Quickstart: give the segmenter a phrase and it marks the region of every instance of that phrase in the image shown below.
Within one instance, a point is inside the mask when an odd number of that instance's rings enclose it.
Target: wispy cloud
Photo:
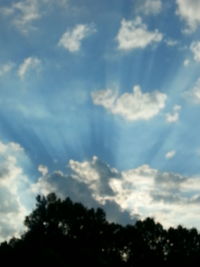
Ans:
[[[178,121],[179,119],[181,107],[180,105],[175,105],[173,108],[172,112],[171,113],[167,113],[166,116],[166,121],[169,123],[174,123]]]
[[[44,176],[48,174],[48,167],[44,165],[39,165],[38,167],[38,171]]]
[[[136,9],[137,9],[137,12],[147,15],[153,15],[151,14],[155,15],[161,12],[162,6],[162,4],[161,0],[139,0],[138,3],[138,5]]]
[[[194,1],[188,0],[176,0],[177,6],[177,8],[176,13],[185,21],[187,26],[184,30],[185,33],[191,33],[195,31],[200,23],[200,15],[199,17],[200,9],[200,1],[198,0],[192,0]]]
[[[25,34],[29,32],[29,30],[34,28],[32,24],[34,21],[38,20],[41,16],[39,8],[38,1],[36,0],[25,0],[23,1],[13,2],[10,6],[2,8],[1,11],[2,9],[3,14],[8,15],[12,17],[13,24],[23,33],[25,33]]]
[[[1,7],[0,10],[3,15],[11,17],[11,21],[23,34],[27,34],[32,30],[37,28],[34,26],[34,22],[40,19],[45,13],[48,8],[49,4],[60,5],[62,8],[68,5],[68,0],[59,0],[55,1],[51,0],[22,0],[20,1],[14,1],[9,5]]]
[[[192,51],[194,60],[198,62],[200,62],[200,41],[194,41],[196,42],[192,42],[192,44],[190,46],[190,50]]]
[[[112,113],[122,116],[125,119],[130,121],[143,120],[147,120],[152,118],[158,114],[165,106],[165,102],[167,98],[165,94],[158,91],[154,91],[150,93],[142,93],[140,86],[133,86],[133,93],[125,93],[120,96],[114,91],[110,89],[103,90],[92,92],[93,104],[102,106]]]
[[[25,59],[24,59],[23,63],[19,66],[18,71],[18,76],[23,80],[28,72],[31,70],[38,70],[41,64],[41,60],[36,57],[29,57]]]
[[[159,42],[163,39],[163,35],[157,29],[153,31],[149,31],[146,24],[143,23],[141,17],[137,17],[136,19],[132,21],[123,19],[121,22],[121,26],[117,35],[116,39],[118,43],[118,49],[127,51],[139,48],[141,49],[153,43]]]
[[[172,46],[177,46],[178,45],[178,41],[174,39],[169,38],[165,40],[165,43],[169,46],[174,47]]]
[[[183,64],[186,68],[190,63],[190,60],[189,59],[185,59],[183,63]]]
[[[0,65],[0,76],[3,76],[8,73],[14,68],[15,64],[12,62],[7,62],[7,63]]]
[[[188,99],[192,100],[192,102],[196,104],[200,104],[200,78],[199,78],[191,89],[186,92],[185,91],[185,95],[187,98]]]
[[[174,150],[170,150],[172,151],[167,152],[165,156],[166,159],[171,159],[176,155],[176,151]]]
[[[78,24],[72,29],[66,31],[61,37],[58,43],[59,46],[63,47],[70,52],[76,52],[80,50],[82,41],[86,38],[92,34],[96,32],[94,25],[90,24]]]

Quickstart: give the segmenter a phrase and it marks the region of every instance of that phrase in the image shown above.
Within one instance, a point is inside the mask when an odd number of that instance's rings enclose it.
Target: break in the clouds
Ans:
[[[171,113],[167,113],[166,116],[166,121],[169,123],[174,123],[178,121],[179,119],[181,107],[180,105],[175,105],[173,108],[172,112]]]
[[[66,31],[61,37],[58,43],[58,45],[64,48],[70,52],[76,52],[80,50],[82,41],[86,38],[92,34],[96,32],[94,25],[90,24],[78,24],[73,28]]]
[[[149,31],[147,25],[142,22],[142,17],[138,17],[133,20],[127,20],[123,19],[121,22],[121,26],[117,35],[116,39],[118,43],[118,49],[120,50],[124,50],[126,51],[140,48],[141,49],[153,43],[156,43],[161,41],[163,37],[162,33],[160,33],[157,29],[153,31]]]
[[[125,119],[130,121],[143,120],[149,120],[155,116],[165,107],[165,103],[167,98],[166,94],[162,93],[158,91],[154,91],[149,93],[143,93],[139,85],[133,87],[133,93],[125,93],[119,96],[115,90],[108,89],[92,92],[92,99],[94,104],[102,106],[109,111],[114,114],[119,115]]]
[[[20,66],[18,68],[18,76],[23,80],[29,71],[34,70],[34,71],[38,71],[40,69],[41,61],[39,58],[35,57],[29,57],[25,59],[24,60]]]
[[[195,41],[194,43],[193,41],[190,47],[191,51],[192,51],[194,60],[198,62],[200,62],[200,41]]]
[[[184,20],[187,26],[185,30],[186,33],[191,33],[195,31],[200,23],[200,15],[199,17],[200,9],[200,1],[198,0],[176,0],[177,5],[177,9],[176,13]]]
[[[136,12],[142,13],[146,15],[151,15],[151,14],[155,15],[161,12],[162,7],[162,3],[161,0],[139,0],[137,4],[138,4],[136,10],[138,11]]]

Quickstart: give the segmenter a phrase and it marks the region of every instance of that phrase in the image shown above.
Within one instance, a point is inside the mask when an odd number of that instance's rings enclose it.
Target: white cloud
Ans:
[[[186,99],[191,99],[194,103],[199,104],[200,104],[200,77],[196,82],[193,88],[192,88],[188,91],[185,93],[185,96],[188,98]]]
[[[174,123],[178,121],[179,119],[181,107],[180,105],[176,105],[173,107],[173,111],[171,113],[167,113],[166,116],[166,121],[169,123]]]
[[[200,1],[198,0],[176,0],[177,6],[177,8],[176,13],[186,22],[187,26],[187,27],[185,30],[186,33],[190,33],[195,31],[200,23],[200,15],[199,17],[200,11]]]
[[[165,226],[174,226],[180,224],[190,227],[194,226],[199,228],[200,213],[198,212],[200,199],[200,177],[186,177],[182,175],[174,173],[160,171],[152,168],[148,165],[143,165],[134,169],[119,171],[111,167],[96,157],[94,157],[90,160],[82,162],[70,160],[68,166],[70,174],[66,175],[58,172],[51,175],[41,177],[37,185],[41,189],[47,193],[53,191],[60,192],[65,194],[71,192],[75,193],[79,197],[82,193],[82,199],[90,197],[89,201],[95,200],[97,203],[106,205],[110,200],[120,206],[123,211],[127,211],[133,216],[138,213],[143,218],[150,216],[161,222]],[[86,188],[90,188],[88,192]]]
[[[140,48],[144,48],[149,45],[156,42],[160,42],[162,40],[163,36],[157,29],[153,31],[148,31],[147,26],[142,21],[141,17],[137,17],[134,21],[130,21],[123,19],[121,22],[121,26],[117,35],[116,39],[118,42],[118,49],[123,50],[130,50]]]
[[[48,174],[48,167],[43,165],[39,165],[38,167],[38,171],[44,176]]]
[[[117,114],[121,116],[125,119],[132,121],[139,120],[146,120],[150,119],[158,114],[165,106],[165,102],[167,98],[165,94],[158,91],[154,91],[149,93],[142,93],[140,86],[133,86],[133,93],[125,93],[120,96],[117,95],[116,91],[112,91],[111,89],[97,91],[92,93],[92,100],[95,105],[101,105],[112,113]]]
[[[192,50],[193,56],[195,61],[200,62],[200,41],[196,42],[192,42],[191,47],[190,45],[191,52]]]
[[[190,63],[190,60],[189,59],[185,59],[183,63],[183,64],[186,68]]]
[[[172,159],[176,154],[176,151],[174,150],[167,152],[165,156],[167,160],[168,159]]]
[[[29,30],[34,28],[32,25],[32,23],[40,18],[41,16],[39,9],[38,1],[36,0],[25,0],[23,1],[13,2],[10,6],[2,8],[3,13],[6,15],[11,15],[12,17],[12,21],[13,23],[21,32],[26,34]]]
[[[138,5],[139,4],[137,8],[137,11],[146,15],[151,15],[151,14],[155,15],[161,12],[162,7],[162,3],[161,0],[143,0],[145,1],[139,0],[139,1]]]
[[[24,218],[28,211],[23,201],[26,196],[27,192],[27,188],[29,188],[29,182],[27,177],[24,173],[23,169],[21,166],[21,162],[25,162],[27,159],[26,155],[23,149],[19,144],[13,143],[9,143],[5,144],[0,141],[0,204],[0,242],[13,236],[18,234],[24,230],[23,224]]]
[[[8,62],[8,63],[1,65],[0,66],[0,76],[3,76],[9,72],[13,69],[15,64],[12,62]]]
[[[55,1],[51,0],[23,0],[21,1],[13,1],[10,5],[6,6],[0,8],[1,13],[6,16],[10,16],[12,22],[22,33],[26,34],[30,32],[32,30],[37,28],[35,27],[34,26],[34,22],[38,20],[44,15],[47,10],[49,6],[49,4],[56,4],[61,6],[62,8],[66,6],[68,2],[68,0],[59,0]]]
[[[174,46],[178,45],[178,41],[173,39],[166,39],[165,42],[168,46]]]
[[[76,52],[80,50],[82,41],[90,35],[96,32],[96,31],[93,25],[85,24],[77,24],[73,29],[69,30],[66,31],[61,37],[58,43],[58,45],[63,47],[67,50],[71,52]]]
[[[25,59],[24,59],[23,63],[19,66],[18,71],[18,76],[23,80],[28,72],[31,70],[39,70],[39,68],[41,64],[41,60],[36,57],[29,57]]]

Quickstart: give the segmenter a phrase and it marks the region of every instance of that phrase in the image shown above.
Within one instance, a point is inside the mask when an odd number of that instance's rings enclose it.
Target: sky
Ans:
[[[23,220],[34,209],[36,195],[54,192],[61,198],[69,197],[90,207],[104,207],[108,220],[125,224],[150,216],[167,227],[180,225],[199,228],[200,216],[199,210],[200,198],[200,70],[200,0],[100,0],[1,0],[0,5],[0,196],[0,242],[24,231]]]

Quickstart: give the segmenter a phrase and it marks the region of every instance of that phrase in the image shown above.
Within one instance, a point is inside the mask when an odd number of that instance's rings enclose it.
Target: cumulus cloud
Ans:
[[[31,70],[35,70],[38,71],[40,67],[41,63],[41,60],[36,57],[29,57],[25,59],[24,59],[23,63],[19,66],[18,71],[18,76],[23,80],[28,72]]]
[[[172,112],[171,113],[167,113],[166,116],[166,121],[169,123],[174,123],[178,121],[179,119],[181,107],[180,105],[175,105],[173,108]]]
[[[161,0],[145,0],[143,1],[139,0],[138,2],[137,11],[146,15],[151,15],[151,14],[155,15],[161,12],[162,7],[162,3]]]
[[[58,43],[59,46],[63,47],[70,52],[76,52],[80,50],[82,41],[90,35],[96,32],[94,25],[84,24],[78,24],[72,29],[66,31],[61,37]]]
[[[171,159],[176,155],[176,151],[174,150],[170,150],[172,151],[167,152],[165,156],[166,158],[167,159]]]
[[[200,199],[200,177],[187,177],[177,173],[163,172],[152,168],[148,165],[143,165],[133,169],[120,171],[105,163],[95,156],[90,160],[86,160],[82,162],[74,160],[68,161],[68,171],[65,173],[58,170],[51,173],[49,173],[46,166],[40,165],[38,168],[42,174],[36,182],[30,183],[23,170],[22,164],[26,157],[24,150],[19,144],[13,143],[4,144],[0,142],[0,241],[1,241],[19,233],[23,228],[23,220],[28,211],[25,204],[26,201],[30,201],[38,193],[46,195],[51,192],[55,192],[59,197],[64,198],[68,195],[73,201],[78,201],[89,207],[96,207],[100,206],[106,210],[108,220],[123,223],[133,223],[138,217],[137,213],[143,218],[148,216],[152,216],[166,226],[176,225],[180,223],[190,227],[193,226],[198,227],[200,216],[198,211]]]
[[[15,64],[13,62],[10,62],[0,65],[0,77],[3,76],[8,73],[13,69]]]
[[[193,41],[190,47],[191,51],[192,51],[194,60],[198,62],[200,62],[200,41],[195,41],[194,43]]]
[[[118,43],[118,49],[127,51],[140,48],[140,49],[144,48],[150,44],[159,42],[163,39],[163,35],[157,29],[153,31],[149,31],[146,24],[143,23],[141,17],[137,17],[136,19],[132,21],[123,19],[121,22],[121,26],[117,35],[116,39]]]
[[[89,207],[102,207],[106,211],[108,220],[124,224],[129,223],[133,223],[137,216],[130,216],[129,212],[121,209],[121,207],[115,202],[113,198],[114,194],[112,190],[109,185],[109,180],[112,178],[120,179],[120,175],[119,172],[102,161],[95,156],[89,161],[85,161],[81,162],[70,160],[68,164],[69,173],[64,173],[60,171],[57,171],[43,175],[38,179],[37,183],[31,185],[31,189],[33,193],[40,193],[46,195],[51,192],[55,192],[59,197],[64,198],[68,195],[72,200],[81,202],[85,205]]]
[[[152,168],[148,165],[143,165],[136,168],[122,171],[118,171],[96,157],[94,157],[90,160],[81,162],[72,160],[68,162],[69,173],[65,174],[61,172],[56,172],[42,176],[34,186],[36,191],[41,190],[46,193],[54,191],[62,196],[68,195],[74,199],[90,205],[96,206],[101,205],[106,210],[111,219],[115,221],[119,218],[122,222],[126,219],[128,221],[132,218],[138,218],[135,214],[139,214],[143,218],[149,216],[154,217],[159,221],[166,226],[174,226],[181,223],[189,227],[193,226],[198,227],[200,216],[197,211],[200,200],[200,177],[187,177],[177,173],[163,172]]]
[[[26,155],[23,149],[19,144],[13,143],[9,143],[5,144],[0,141],[0,204],[0,242],[13,236],[18,234],[24,230],[23,225],[24,216],[26,215],[28,211],[23,198],[26,198],[27,189],[29,188],[29,182],[27,177],[25,174],[21,165],[21,162],[25,162],[27,159]]]
[[[103,90],[92,92],[92,99],[94,104],[102,106],[109,111],[114,114],[120,115],[125,119],[131,121],[142,120],[146,120],[150,119],[158,114],[165,106],[165,102],[167,98],[165,94],[158,91],[154,91],[149,93],[142,93],[140,86],[137,85],[133,87],[133,93],[125,93],[120,96],[114,91],[110,89]]]
[[[199,17],[200,9],[200,1],[198,0],[176,0],[177,6],[176,14],[180,16],[186,23],[187,26],[185,30],[186,33],[190,33],[195,31],[200,23],[200,15]]]

